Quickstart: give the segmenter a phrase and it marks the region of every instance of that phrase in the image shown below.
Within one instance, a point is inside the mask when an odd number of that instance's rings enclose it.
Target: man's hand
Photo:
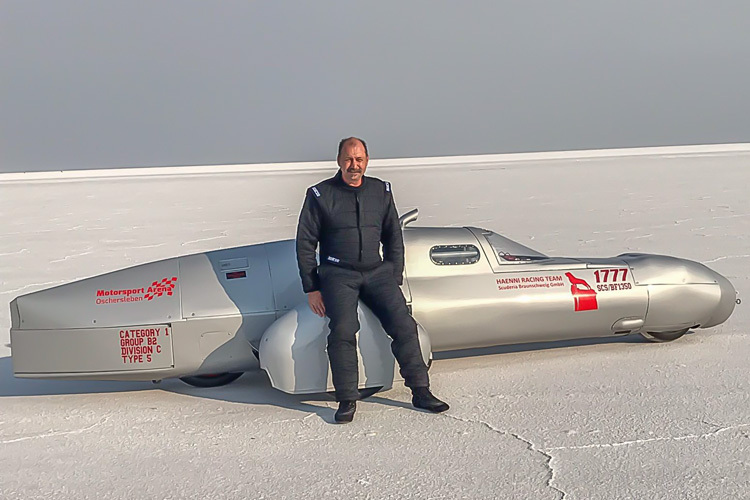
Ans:
[[[307,293],[309,305],[312,311],[316,314],[321,317],[325,317],[325,308],[321,292],[319,291],[315,291]]]

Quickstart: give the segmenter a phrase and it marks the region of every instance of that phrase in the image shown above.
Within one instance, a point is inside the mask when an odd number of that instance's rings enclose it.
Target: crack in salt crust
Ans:
[[[554,458],[551,454],[544,450],[539,449],[529,440],[518,434],[505,430],[499,429],[484,421],[467,419],[447,414],[443,414],[445,417],[465,423],[469,423],[480,424],[491,431],[505,436],[509,436],[525,444],[528,450],[540,455],[544,458],[544,465],[548,472],[546,482],[546,486],[553,490],[559,494],[559,500],[564,500],[567,494],[564,491],[553,485],[555,478],[555,471],[552,465]]]
[[[546,448],[545,451],[570,450],[574,450],[598,448],[613,448],[664,441],[680,441],[689,440],[706,439],[734,429],[750,426],[750,424],[746,423],[731,426],[721,427],[710,432],[701,434],[691,434],[679,436],[665,436],[610,443],[603,443],[564,447],[556,447]]]
[[[109,416],[89,426],[83,428],[66,431],[61,431],[45,433],[17,438],[3,441],[0,441],[0,444],[7,444],[19,442],[33,439],[37,439],[67,435],[80,434],[91,430],[105,423],[109,420]]]

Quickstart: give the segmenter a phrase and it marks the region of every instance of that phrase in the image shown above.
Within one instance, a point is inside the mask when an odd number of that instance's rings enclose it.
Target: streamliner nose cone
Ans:
[[[720,300],[708,323],[700,326],[705,327],[710,327],[715,326],[724,322],[728,319],[734,310],[737,299],[737,292],[729,280],[723,276],[715,272],[715,279],[720,286],[721,294]]]

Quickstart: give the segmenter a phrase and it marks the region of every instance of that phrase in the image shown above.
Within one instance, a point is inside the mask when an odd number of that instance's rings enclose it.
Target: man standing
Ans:
[[[337,162],[340,168],[336,175],[308,189],[299,220],[296,239],[297,258],[302,284],[312,310],[321,317],[327,315],[330,319],[330,331],[327,348],[335,391],[339,407],[335,415],[336,423],[352,422],[358,397],[358,368],[356,334],[360,328],[357,310],[358,300],[362,300],[379,319],[384,329],[393,340],[392,350],[406,384],[413,392],[412,402],[415,407],[435,412],[444,412],[450,407],[431,394],[426,366],[421,356],[416,323],[409,313],[406,302],[399,287],[403,283],[404,245],[390,183],[364,175],[369,159],[366,143],[359,138],[349,137],[339,143]],[[320,244],[320,267],[316,259],[316,247]],[[382,242],[384,259],[379,255]]]

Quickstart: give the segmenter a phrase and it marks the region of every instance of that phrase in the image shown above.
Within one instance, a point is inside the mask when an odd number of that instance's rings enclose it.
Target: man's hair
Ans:
[[[343,139],[339,142],[337,158],[339,158],[342,152],[344,145],[351,140],[355,140],[360,142],[363,146],[365,150],[366,156],[370,157],[369,154],[366,142],[362,139],[357,137],[351,136],[353,137],[348,137]]]

